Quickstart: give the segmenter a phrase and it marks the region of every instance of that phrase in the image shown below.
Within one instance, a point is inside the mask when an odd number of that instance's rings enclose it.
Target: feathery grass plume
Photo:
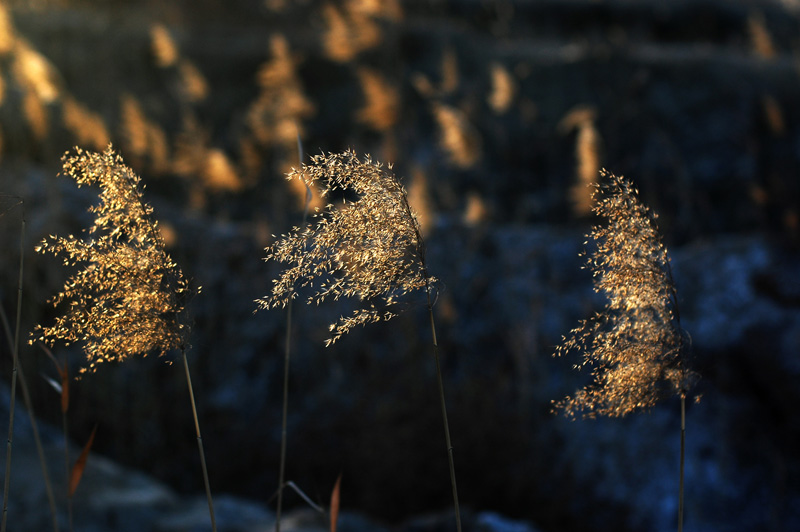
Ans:
[[[594,273],[595,291],[609,297],[605,308],[590,319],[581,322],[557,349],[556,356],[578,350],[584,358],[576,368],[591,367],[594,381],[572,396],[555,403],[555,408],[571,417],[582,411],[585,417],[605,416],[622,417],[634,411],[651,407],[670,390],[684,397],[694,377],[685,364],[686,337],[680,325],[675,289],[666,248],[656,227],[655,216],[638,198],[638,193],[629,180],[603,171],[606,182],[595,186],[593,211],[608,223],[594,226],[588,236],[596,242],[596,249],[588,259],[587,265]]]
[[[12,50],[16,39],[16,33],[12,19],[4,2],[0,6],[0,56],[5,56]]]
[[[183,125],[175,140],[175,146],[172,164],[172,171],[176,174],[187,179],[197,179],[202,187],[192,187],[192,206],[198,207],[204,203],[206,192],[239,192],[245,185],[235,165],[222,150],[211,146],[211,135],[208,128],[202,126],[192,113],[186,113],[183,118]]]
[[[762,59],[769,60],[776,58],[777,50],[772,37],[770,33],[763,13],[755,11],[750,13],[747,21],[748,31],[753,52]]]
[[[597,111],[591,106],[579,105],[568,112],[560,121],[557,128],[562,135],[577,129],[575,152],[576,166],[575,170],[577,181],[570,189],[573,211],[578,216],[586,216],[591,214],[593,205],[592,185],[597,182],[601,167],[600,158],[602,139],[596,127]]]
[[[460,70],[456,51],[452,47],[448,47],[443,54],[440,67],[440,84],[439,89],[442,95],[449,95],[456,91],[461,81]]]
[[[210,91],[210,87],[209,83],[199,68],[192,62],[186,59],[182,59],[178,64],[179,90],[182,97],[185,101],[191,104],[195,104],[204,101],[209,97]]]
[[[777,138],[784,136],[787,129],[785,115],[781,105],[775,97],[769,94],[766,94],[761,96],[761,102],[765,121],[772,135]]]
[[[54,65],[43,55],[36,50],[30,43],[23,39],[17,38],[14,43],[12,70],[14,77],[21,87],[35,95],[37,100],[45,104],[49,104],[59,99],[61,92],[61,84],[58,72]]]
[[[322,187],[322,197],[328,197],[334,191],[355,193],[355,201],[343,201],[339,206],[329,205],[315,214],[316,223],[294,229],[265,250],[267,259],[291,264],[274,283],[271,295],[256,301],[261,308],[287,307],[298,295],[298,289],[313,286],[316,279],[320,284],[318,290],[307,299],[308,303],[319,303],[329,298],[356,297],[364,304],[351,315],[341,317],[338,322],[330,325],[331,335],[325,345],[330,345],[358,325],[388,320],[395,316],[395,306],[404,295],[419,290],[425,290],[430,321],[440,400],[456,519],[457,531],[461,532],[461,525],[452,446],[450,436],[434,321],[432,292],[436,280],[428,274],[425,259],[425,249],[420,226],[409,204],[407,192],[390,170],[366,157],[361,161],[352,150],[339,154],[318,155],[312,158],[312,163],[290,173],[288,179],[301,179],[309,188]]]
[[[169,146],[166,133],[158,124],[147,116],[141,103],[133,94],[125,93],[120,97],[120,133],[124,147],[129,159],[133,158],[133,167],[143,167],[147,165],[151,172],[158,174],[163,174],[171,169]]]
[[[475,165],[481,157],[481,137],[478,131],[470,122],[466,113],[460,109],[443,103],[434,102],[432,106],[433,115],[438,126],[439,144],[441,148],[445,153],[450,163],[460,169],[467,169]]]
[[[607,182],[595,185],[593,212],[606,220],[608,224],[594,226],[589,235],[596,243],[596,249],[587,262],[594,273],[595,291],[605,294],[609,300],[602,312],[580,323],[557,349],[556,356],[575,350],[583,354],[583,362],[576,367],[592,366],[593,382],[572,396],[555,403],[555,408],[572,417],[581,410],[585,417],[605,416],[621,417],[637,410],[650,408],[666,394],[676,394],[680,396],[681,416],[678,511],[678,532],[683,531],[685,439],[685,406],[687,393],[698,375],[686,366],[688,337],[681,327],[676,291],[671,272],[668,255],[655,222],[656,216],[639,199],[638,192],[628,180],[602,170],[601,174],[607,178]]]
[[[517,83],[512,75],[505,66],[497,62],[492,62],[490,66],[491,88],[491,92],[487,98],[487,102],[492,110],[497,115],[502,115],[509,111],[513,103],[518,91]]]
[[[359,54],[378,45],[382,38],[381,29],[373,17],[373,13],[365,12],[357,2],[350,1],[346,3],[341,10],[331,3],[323,4],[322,13],[325,23],[325,30],[322,36],[324,52],[329,59],[340,63],[346,63],[352,60]]]
[[[66,266],[81,267],[51,301],[56,306],[66,304],[65,312],[49,327],[36,326],[32,340],[52,347],[59,340],[68,344],[81,343],[89,365],[80,369],[81,373],[94,372],[101,363],[126,360],[134,356],[156,353],[160,356],[180,348],[189,393],[212,528],[216,532],[213,504],[186,350],[189,332],[184,305],[190,291],[187,281],[177,264],[166,253],[164,240],[153,217],[153,209],[144,201],[140,179],[109,146],[104,153],[87,152],[75,147],[75,154],[64,154],[62,174],[73,178],[79,186],[96,185],[100,187],[100,203],[88,209],[95,215],[94,223],[85,231],[86,240],[73,236],[47,238],[36,248],[37,252],[61,255]]]
[[[301,179],[309,188],[322,187],[321,196],[326,197],[338,190],[356,193],[357,199],[337,206],[330,204],[315,214],[316,223],[302,228],[296,227],[268,248],[266,259],[293,264],[275,282],[271,295],[256,301],[261,308],[283,307],[298,295],[298,288],[310,286],[318,279],[320,288],[307,300],[318,304],[328,299],[338,300],[342,296],[360,299],[365,305],[330,326],[331,335],[325,345],[334,343],[355,326],[392,319],[399,298],[405,294],[430,287],[436,281],[427,274],[424,263],[424,248],[419,225],[409,206],[405,189],[390,171],[367,156],[362,162],[352,150],[339,154],[320,155],[312,158],[313,163],[289,174],[288,179]]]
[[[397,89],[376,71],[365,67],[358,67],[357,73],[364,97],[364,106],[356,112],[356,120],[378,131],[386,131],[392,128],[398,120],[400,107],[400,97]]]
[[[73,135],[79,145],[87,145],[97,150],[101,150],[108,146],[110,136],[106,127],[103,117],[99,114],[90,110],[71,96],[65,96],[62,101],[62,121],[64,125]]]
[[[180,55],[176,44],[168,29],[163,24],[155,24],[150,27],[151,51],[157,67],[164,68],[174,66],[178,60]]]
[[[270,59],[261,65],[256,77],[259,93],[257,97],[247,108],[245,120],[248,128],[257,145],[263,148],[277,146],[293,152],[298,133],[302,138],[304,134],[302,122],[316,113],[316,108],[306,95],[297,69],[302,58],[291,50],[288,40],[281,34],[270,37]]]
[[[97,185],[101,188],[99,204],[89,208],[95,215],[94,224],[85,231],[86,238],[72,236],[46,238],[35,250],[41,253],[50,253],[63,257],[65,265],[80,267],[66,283],[62,291],[51,300],[53,305],[66,305],[64,314],[56,318],[54,326],[37,326],[35,339],[51,347],[59,340],[69,343],[82,342],[88,364],[80,373],[93,372],[100,363],[125,360],[133,356],[154,353],[162,355],[184,344],[189,331],[184,319],[183,302],[189,292],[188,284],[179,268],[165,251],[161,235],[152,217],[153,209],[143,201],[139,176],[124,164],[120,156],[109,147],[104,153],[86,152],[77,147],[74,154],[63,157],[63,174],[74,179],[79,186]]]

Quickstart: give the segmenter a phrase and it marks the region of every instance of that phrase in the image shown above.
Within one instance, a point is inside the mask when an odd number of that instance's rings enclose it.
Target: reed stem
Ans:
[[[285,472],[288,435],[287,431],[288,415],[288,395],[290,364],[291,344],[293,301],[290,297],[287,306],[287,320],[284,365],[282,409],[281,439],[280,454],[278,495],[276,515],[275,532],[280,532],[283,498],[283,491],[285,484]],[[303,219],[305,225],[309,212],[309,208],[312,197],[311,189],[305,184],[306,192]],[[298,130],[297,139],[298,160],[302,167],[304,152],[301,138]]]
[[[46,494],[53,522],[53,528],[54,532],[59,532],[59,528],[54,494],[50,478],[49,469],[46,462],[44,454],[44,449],[42,444],[35,413],[30,394],[21,363],[17,368],[19,383],[23,396],[23,400],[31,422],[31,426],[39,460],[42,470]],[[2,320],[4,330],[7,336],[10,350],[13,354],[14,347],[11,330],[6,314],[2,306],[0,304],[0,320]]]
[[[213,532],[217,531],[209,479],[204,450],[199,424],[198,417],[189,368],[188,361],[185,348],[181,347],[181,350],[190,398],[195,427],[200,459],[203,475],[211,523]]]
[[[14,337],[13,356],[13,365],[10,396],[10,407],[7,446],[4,481],[4,487],[2,519],[0,525],[0,531],[5,532],[7,524],[8,503],[10,486],[11,458],[12,456],[14,421],[17,375],[17,370],[19,363],[19,343],[21,316],[23,285],[24,247],[25,224],[24,209],[23,211],[20,234],[20,240],[19,253],[20,251],[17,300],[16,311],[16,320]]]
[[[68,515],[68,528],[69,532],[73,532],[73,498],[70,489],[71,463],[69,450],[70,444],[68,434],[68,426],[67,411],[62,408],[62,424],[64,439],[64,451],[65,481],[64,486],[67,497]]]
[[[280,532],[280,525],[282,512],[283,496],[283,490],[285,482],[285,471],[287,444],[288,393],[290,361],[292,318],[292,301],[290,300],[287,305],[287,325],[285,347],[283,384],[282,418],[279,474],[278,496],[276,515],[275,531]]]
[[[461,520],[453,454],[453,447],[451,441],[450,433],[445,400],[443,381],[440,362],[433,310],[430,293],[430,286],[427,290],[428,303],[427,306],[429,312],[433,347],[433,352],[437,374],[438,385],[444,430],[445,434],[445,440],[448,456],[451,483],[456,521],[456,526],[457,532],[461,532]]]
[[[682,532],[683,528],[684,500],[684,473],[685,451],[685,406],[686,392],[682,391],[680,395],[681,407],[681,426],[680,449],[680,463],[679,486],[678,522],[678,532]]]

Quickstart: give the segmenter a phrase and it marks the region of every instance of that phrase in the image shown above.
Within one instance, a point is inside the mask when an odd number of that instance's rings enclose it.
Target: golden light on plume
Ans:
[[[151,48],[157,66],[163,68],[169,67],[175,65],[179,57],[178,49],[171,35],[165,26],[159,24],[155,24],[150,28]]]
[[[771,59],[775,57],[777,52],[771,35],[767,27],[765,19],[761,13],[752,13],[748,18],[747,22],[748,26],[748,31],[753,51],[759,56],[764,59]]]
[[[498,63],[492,63],[490,67],[491,83],[491,92],[487,99],[488,104],[496,114],[500,115],[504,114],[510,109],[517,91],[517,87],[516,82],[509,71],[502,65]]]
[[[343,12],[331,4],[326,4],[323,8],[322,14],[325,21],[325,30],[322,37],[324,50],[327,57],[335,61],[344,63],[350,61],[360,53],[377,45],[381,40],[381,31],[373,18],[359,10],[357,6],[350,4]]]
[[[397,89],[377,72],[371,69],[360,67],[357,73],[365,100],[364,106],[355,113],[357,120],[378,131],[384,131],[390,129],[397,121],[399,110],[399,95]]]
[[[576,183],[572,186],[570,193],[575,213],[581,217],[591,213],[593,205],[593,190],[591,186],[598,181],[601,168],[600,156],[601,146],[601,137],[595,126],[596,110],[589,106],[578,106],[569,111],[558,125],[558,129],[561,134],[566,134],[573,130],[577,129],[575,150],[576,166]]]
[[[110,137],[102,117],[98,114],[91,111],[71,97],[68,96],[64,98],[62,108],[62,120],[65,126],[75,137],[76,141],[79,145],[92,147],[93,149],[100,150],[104,149],[110,142]]]
[[[56,70],[46,58],[35,50],[24,40],[18,39],[14,51],[14,58],[12,66],[12,71],[19,84],[35,94],[42,103],[50,103],[59,98],[58,77]]]
[[[456,166],[463,169],[471,167],[481,158],[481,142],[478,133],[470,123],[464,112],[456,108],[436,102],[433,106],[433,113],[439,128],[439,145],[447,155],[450,162]]]

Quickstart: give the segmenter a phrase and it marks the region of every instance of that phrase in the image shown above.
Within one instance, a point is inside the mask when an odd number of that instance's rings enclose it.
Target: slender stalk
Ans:
[[[437,374],[438,384],[447,452],[448,457],[453,498],[457,532],[461,532],[461,520],[453,454],[453,447],[451,441],[449,426],[447,415],[444,390],[436,332],[430,292],[430,287],[427,287],[427,294],[428,302],[427,306],[429,313],[432,336],[433,350]]]
[[[290,363],[293,303],[291,298],[287,305],[287,320],[284,365],[282,409],[281,441],[280,452],[279,476],[277,508],[276,513],[275,532],[280,532],[283,498],[283,491],[285,484],[285,474],[287,443],[288,437],[287,431],[288,409],[288,396]],[[305,205],[303,217],[303,225],[306,222],[312,197],[310,188],[306,185],[306,190]],[[298,131],[297,138],[298,159],[301,166],[303,161],[303,145]]]
[[[23,367],[21,363],[17,368],[20,387],[23,395],[23,400],[31,422],[32,431],[40,463],[42,470],[44,483],[52,518],[54,532],[59,532],[59,528],[54,494],[50,477],[49,470],[45,457],[35,413],[30,394],[24,374]],[[14,348],[10,326],[5,312],[2,306],[0,306],[0,319],[2,319],[4,329],[8,338],[10,350],[13,353]]]
[[[680,464],[679,487],[678,523],[678,532],[682,532],[683,528],[684,500],[684,473],[685,451],[685,404],[686,394],[683,390],[680,395],[681,405],[681,426],[680,449]]]
[[[17,375],[17,369],[19,365],[19,343],[21,316],[23,285],[24,247],[25,222],[24,211],[23,212],[21,224],[19,252],[20,252],[17,301],[16,312],[16,320],[14,337],[12,377],[10,395],[10,408],[4,483],[4,490],[2,519],[0,525],[0,531],[5,532],[7,523],[8,503],[10,484],[11,459],[12,455],[14,422]]]
[[[197,439],[198,446],[206,493],[208,502],[210,518],[213,532],[217,531],[210,485],[203,444],[199,424],[198,417],[192,384],[185,348],[181,347],[181,350],[190,398]]]
[[[69,531],[73,532],[73,499],[69,489],[71,470],[71,463],[69,450],[70,448],[70,444],[68,436],[68,424],[67,413],[62,407],[62,425],[64,437],[65,476],[65,490],[67,495],[68,519]]]
[[[279,478],[277,507],[276,514],[275,531],[280,532],[280,527],[283,498],[283,490],[285,482],[285,473],[287,438],[288,397],[291,339],[292,321],[292,303],[291,299],[287,305],[287,324],[285,348],[283,385],[283,398],[282,415]]]

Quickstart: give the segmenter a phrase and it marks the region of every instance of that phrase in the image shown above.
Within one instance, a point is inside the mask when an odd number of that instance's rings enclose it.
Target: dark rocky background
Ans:
[[[800,357],[800,5],[797,1],[681,0],[352,1],[278,0],[187,1],[7,0],[0,10],[0,193],[24,197],[26,218],[23,334],[55,315],[46,303],[68,274],[53,257],[35,255],[32,247],[46,235],[80,232],[95,195],[57,176],[60,156],[73,145],[102,150],[110,141],[142,176],[175,258],[203,290],[190,304],[194,320],[191,359],[212,483],[228,530],[266,530],[271,518],[266,504],[277,484],[284,313],[254,312],[253,300],[266,294],[278,269],[260,260],[272,234],[284,232],[302,217],[302,195],[281,177],[298,160],[297,133],[307,154],[351,148],[390,163],[403,178],[425,225],[430,266],[443,288],[436,308],[460,492],[469,530],[614,531],[674,531],[676,522],[680,415],[676,399],[624,420],[570,421],[550,415],[550,402],[584,384],[568,360],[550,358],[562,335],[601,304],[579,259],[588,225],[584,188],[602,166],[633,179],[659,218],[673,261],[684,325],[693,338],[694,366],[703,376],[687,414],[686,531],[800,530]],[[327,323],[348,310],[347,304],[297,308],[291,383],[288,478],[323,503],[341,472],[346,530],[449,530],[450,490],[424,306],[413,299],[402,317],[353,333],[331,348],[323,348]],[[147,357],[108,367],[73,384],[69,426],[77,446],[99,425],[86,483],[80,487],[76,518],[84,530],[200,530],[207,525],[188,397],[180,367]],[[26,423],[22,420],[15,443],[9,521],[16,530],[46,530],[47,509]],[[0,304],[14,314],[21,209],[4,197],[0,202]],[[41,349],[26,346],[21,356],[39,420],[60,427],[59,398],[42,377],[56,374]],[[301,499],[289,494],[294,529],[313,529]],[[60,472],[60,434],[45,427],[53,471]],[[79,350],[58,349],[75,373],[82,363]],[[2,355],[2,383],[10,382],[10,357]]]

